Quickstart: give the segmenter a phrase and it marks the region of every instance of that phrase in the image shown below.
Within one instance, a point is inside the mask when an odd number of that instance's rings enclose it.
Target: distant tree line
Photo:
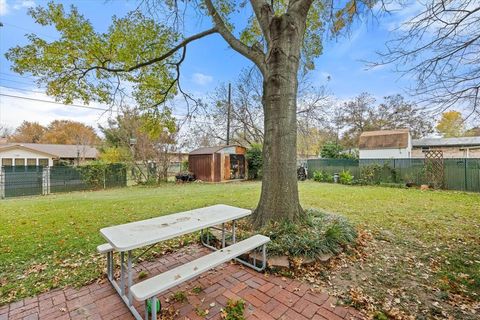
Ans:
[[[53,144],[67,144],[87,146],[97,145],[100,141],[100,139],[96,133],[94,128],[79,122],[67,120],[55,120],[46,126],[41,125],[37,122],[24,121],[20,126],[15,129],[13,133],[6,136],[7,140],[10,142],[34,143]]]

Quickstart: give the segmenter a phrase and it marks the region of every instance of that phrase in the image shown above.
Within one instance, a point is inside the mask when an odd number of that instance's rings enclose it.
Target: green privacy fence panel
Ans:
[[[347,159],[308,159],[307,162],[308,174],[308,178],[312,178],[315,171],[323,171],[327,173],[332,175],[335,173],[339,173],[343,171],[349,171],[354,177],[358,177],[360,175],[359,160]]]
[[[75,191],[86,190],[90,189],[88,185],[82,178],[80,170],[74,167],[62,166],[55,166],[50,168],[50,192],[53,193]]]
[[[21,166],[2,167],[0,175],[0,198],[33,195],[37,195],[62,192],[102,189],[116,187],[123,187],[127,185],[127,170],[125,164],[95,164],[76,167],[65,166],[43,167],[25,167]]]
[[[3,197],[29,196],[30,195],[42,194],[42,173],[43,175],[42,167],[32,166],[12,166],[10,167],[5,167],[3,171]]]
[[[344,170],[349,170],[356,180],[363,179],[373,166],[377,166],[377,173],[376,182],[395,183],[413,183],[418,185],[423,184],[428,184],[424,159],[363,159],[359,160],[341,159],[311,159],[307,161],[308,175],[311,179],[315,171],[323,171],[329,174],[339,173]],[[457,190],[475,192],[480,192],[480,159],[456,158],[458,159],[444,159],[444,189]]]

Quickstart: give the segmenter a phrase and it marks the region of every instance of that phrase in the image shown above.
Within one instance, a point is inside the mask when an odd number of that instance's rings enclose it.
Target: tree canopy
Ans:
[[[465,129],[463,116],[460,112],[453,110],[443,113],[436,127],[437,131],[444,137],[448,138],[449,137],[459,137],[464,135],[466,130]]]
[[[46,127],[41,125],[37,122],[31,122],[25,121],[18,127],[16,129],[12,135],[8,137],[8,140],[12,142],[37,143],[63,144],[88,145],[94,145],[98,144],[100,140],[93,127],[84,124],[79,122],[67,120],[54,120]]]

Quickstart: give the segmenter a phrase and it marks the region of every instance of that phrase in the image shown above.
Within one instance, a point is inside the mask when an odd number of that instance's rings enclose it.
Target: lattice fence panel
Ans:
[[[445,170],[443,154],[442,150],[429,150],[425,152],[425,175],[427,182],[435,188],[438,189],[444,188],[445,184]]]

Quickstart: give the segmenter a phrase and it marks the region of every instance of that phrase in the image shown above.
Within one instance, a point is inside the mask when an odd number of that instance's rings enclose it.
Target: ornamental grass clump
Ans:
[[[271,242],[268,245],[268,251],[269,255],[285,255],[291,257],[303,257],[315,259],[327,254],[338,254],[348,245],[354,243],[357,236],[357,233],[353,225],[344,217],[334,214],[325,213],[315,209],[308,209],[306,219],[300,223],[292,223],[287,221],[280,223],[271,224],[261,230],[261,233],[271,238]]]

